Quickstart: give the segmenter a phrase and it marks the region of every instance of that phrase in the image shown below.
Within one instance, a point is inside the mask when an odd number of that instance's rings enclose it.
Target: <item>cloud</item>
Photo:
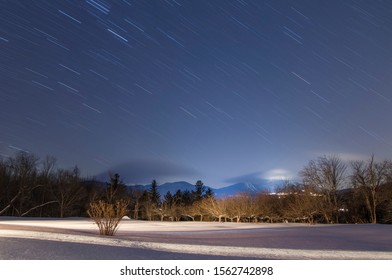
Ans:
[[[153,159],[144,159],[142,160],[135,160],[123,163],[110,168],[107,170],[97,175],[96,178],[100,180],[108,180],[109,173],[118,173],[123,182],[128,183],[134,183],[141,184],[150,183],[154,179],[162,182],[168,180],[172,179],[178,180],[191,176],[195,176],[200,173],[190,167],[184,166],[170,161]]]
[[[289,180],[295,178],[294,174],[290,171],[286,169],[280,168],[275,168],[277,169],[273,169],[263,172],[255,172],[247,174],[242,175],[225,180],[225,182],[230,183],[237,183],[242,182],[256,184],[261,184],[265,183],[266,180]]]
[[[294,176],[290,170],[279,168],[277,169],[272,169],[268,171],[263,174],[263,177],[269,180],[289,180],[293,178]]]
[[[263,182],[262,173],[260,172],[253,172],[255,173],[251,173],[242,175],[235,177],[230,178],[224,181],[227,183],[233,183],[233,184],[241,182],[256,184],[260,184]]]

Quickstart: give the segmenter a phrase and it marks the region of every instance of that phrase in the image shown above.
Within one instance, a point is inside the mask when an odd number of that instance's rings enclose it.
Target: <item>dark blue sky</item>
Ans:
[[[0,2],[0,154],[5,158],[20,149],[42,156],[51,155],[57,157],[59,166],[70,167],[77,164],[85,175],[91,176],[108,170],[121,171],[126,182],[147,183],[156,178],[159,182],[202,179],[207,185],[219,187],[240,181],[256,182],[261,178],[293,178],[309,160],[322,155],[336,154],[345,160],[366,159],[373,154],[380,159],[392,159],[392,92],[392,1],[357,1],[351,0],[309,1],[206,1],[174,0],[160,1],[104,0],[68,1],[4,1]]]

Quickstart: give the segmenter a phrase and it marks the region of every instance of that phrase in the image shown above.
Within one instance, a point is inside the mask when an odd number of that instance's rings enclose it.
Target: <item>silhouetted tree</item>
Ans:
[[[174,200],[173,196],[169,190],[165,195],[163,199],[163,203],[167,204],[165,205],[172,206],[174,204]]]
[[[39,158],[33,154],[25,152],[18,152],[14,157],[10,157],[6,161],[2,161],[0,171],[2,173],[2,179],[0,179],[2,192],[2,197],[0,201],[0,215],[7,213],[8,215],[17,216],[25,216],[38,209],[54,202],[55,201],[42,201],[38,190],[47,187],[40,179],[38,167]]]
[[[151,202],[154,206],[159,207],[161,203],[160,194],[158,190],[158,185],[156,180],[153,180],[151,184],[151,186],[149,190],[149,197],[150,195]]]
[[[152,205],[150,196],[148,190],[145,190],[142,195],[140,199],[142,211],[141,214],[142,214],[140,218],[148,220],[152,220]]]
[[[205,193],[204,197],[206,198],[210,197],[214,197],[215,194],[214,194],[213,190],[209,187],[208,187],[205,192]]]
[[[325,199],[323,209],[324,215],[328,223],[331,221],[339,222],[339,208],[340,204],[338,200],[338,191],[344,187],[346,176],[346,164],[344,164],[338,156],[324,156],[319,158],[316,160],[312,160],[300,171],[300,175],[303,179],[304,186],[320,190]]]
[[[206,187],[205,189],[204,183],[200,180],[198,180],[195,185],[195,189],[196,190],[192,191],[192,201],[195,202],[199,201],[203,198],[205,191]]]
[[[59,213],[60,219],[68,215],[72,215],[73,211],[76,210],[76,207],[81,205],[83,200],[87,195],[85,190],[83,186],[81,185],[80,172],[79,168],[76,166],[71,170],[67,170],[61,169],[57,170],[56,179],[51,189],[53,197],[59,207]]]
[[[109,174],[110,181],[107,183],[107,187],[104,194],[104,198],[108,203],[112,203],[118,200],[123,199],[127,199],[126,188],[125,184],[120,180],[120,175],[117,173],[113,174]]]
[[[388,161],[376,162],[374,160],[374,156],[372,156],[368,162],[360,161],[353,162],[352,165],[353,172],[352,177],[352,182],[354,187],[359,193],[362,198],[363,198],[370,217],[370,223],[377,223],[377,208],[381,201],[379,195],[380,187],[384,184],[388,183],[389,176],[391,173],[392,164]]]
[[[143,200],[142,202],[143,195],[143,191],[137,186],[133,186],[135,187],[131,187],[129,191],[130,203],[130,209],[134,209],[132,210],[133,214],[133,219],[138,220],[141,214],[142,210]]]

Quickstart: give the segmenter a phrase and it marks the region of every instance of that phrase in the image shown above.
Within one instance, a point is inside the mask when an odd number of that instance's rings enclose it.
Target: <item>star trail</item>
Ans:
[[[68,0],[39,1],[1,0],[0,6],[0,156],[7,157],[18,151],[27,151],[42,157],[54,155],[60,166],[69,167],[77,164],[85,176],[93,176],[121,166],[130,169],[129,174],[120,174],[126,182],[147,183],[156,178],[160,182],[186,180],[193,183],[200,179],[211,187],[221,187],[237,180],[250,181],[259,178],[295,178],[300,170],[309,160],[322,155],[339,155],[343,160],[366,159],[372,155],[384,159],[392,159],[392,78],[392,2],[379,0],[280,1],[215,1],[167,0],[163,1],[101,0],[72,1]]]

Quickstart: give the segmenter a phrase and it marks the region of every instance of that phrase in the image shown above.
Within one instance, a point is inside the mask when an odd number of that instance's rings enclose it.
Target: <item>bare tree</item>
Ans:
[[[51,194],[50,190],[53,185],[55,181],[56,165],[56,158],[53,156],[46,156],[41,162],[41,166],[39,174],[39,183],[43,186],[39,190],[37,197],[37,201],[39,201],[41,205],[48,204],[57,203],[51,199]],[[39,207],[39,216],[41,217],[44,215],[45,207]],[[51,201],[48,201],[49,198]]]
[[[128,202],[124,200],[119,200],[113,203],[109,203],[102,200],[91,203],[88,212],[89,216],[94,220],[98,227],[101,235],[107,235],[112,236],[117,230],[120,222],[123,217],[127,214]]]
[[[1,169],[0,167],[1,177],[2,201],[0,207],[0,215],[8,212],[11,215],[24,216],[37,209],[49,204],[54,203],[54,201],[48,201],[37,199],[36,195],[37,189],[43,189],[46,185],[41,182],[39,177],[38,166],[39,157],[26,152],[19,152],[13,157],[8,158],[6,161],[1,161]]]
[[[323,212],[319,210],[323,207],[320,194],[315,190],[308,187],[306,189],[302,186],[297,184],[298,185],[293,185],[288,189],[286,189],[286,195],[283,200],[286,200],[284,212],[286,219],[290,219],[293,221],[297,221],[306,222],[312,224],[315,222],[315,218],[318,214]]]
[[[142,206],[141,200],[143,195],[143,191],[140,189],[135,188],[131,188],[129,195],[133,204],[130,206],[134,209],[132,210],[133,214],[133,219],[138,221]]]
[[[312,160],[300,171],[300,175],[303,179],[304,186],[320,190],[321,194],[323,194],[325,199],[325,204],[323,208],[326,221],[329,222],[333,220],[337,223],[339,222],[339,208],[340,204],[338,200],[338,190],[342,189],[345,186],[347,165],[337,156],[324,156],[319,158],[316,160]]]
[[[154,206],[152,202],[151,203],[151,198],[148,191],[146,190],[145,190],[142,195],[140,199],[141,203],[142,213],[142,218],[147,220],[152,221],[154,216]]]
[[[283,208],[282,201],[281,197],[278,195],[271,195],[267,193],[263,192],[257,194],[255,198],[255,202],[257,206],[258,215],[258,219],[272,223],[277,222],[275,221],[281,220],[282,217],[281,212]]]
[[[208,197],[202,200],[202,204],[204,208],[208,213],[208,215],[212,217],[217,218],[220,223],[222,219],[226,219],[227,215],[226,210],[226,206],[224,202],[225,199],[216,199],[212,197]]]
[[[59,209],[60,217],[62,218],[74,208],[76,203],[83,199],[86,195],[84,188],[80,185],[80,173],[79,168],[75,167],[71,170],[65,170],[61,169],[57,171],[56,177],[56,181],[53,185],[51,189],[54,199],[58,205]]]
[[[202,199],[193,203],[188,211],[194,218],[199,217],[200,217],[200,221],[203,221],[203,218],[208,215],[208,213],[204,207],[203,204],[203,200],[206,198],[202,198]]]
[[[241,193],[234,196],[229,197],[225,198],[222,202],[224,205],[225,212],[227,216],[227,218],[231,220],[232,223],[234,220],[238,223],[240,222],[242,218],[248,216],[249,210],[249,205],[250,199],[249,194],[245,193]]]
[[[352,175],[352,182],[354,187],[360,194],[364,198],[366,206],[370,216],[370,223],[377,223],[377,207],[380,202],[378,195],[379,194],[380,186],[387,183],[391,173],[391,162],[387,161],[375,162],[373,155],[367,162],[361,161],[357,161],[352,163],[353,174]]]
[[[42,160],[41,165],[42,166],[41,170],[41,174],[44,178],[48,178],[52,175],[54,174],[56,166],[56,158],[52,156],[46,156],[44,160]]]
[[[18,197],[20,193],[16,192],[15,194],[11,194],[11,190],[10,185],[11,177],[10,170],[6,161],[1,158],[0,159],[0,215],[1,215],[7,211]],[[11,195],[13,195],[12,199]]]
[[[21,152],[16,154],[16,156],[8,159],[8,165],[10,172],[11,176],[10,185],[10,191],[14,193],[9,206],[12,206],[12,210],[16,215],[21,216],[25,212],[26,208],[31,206],[33,202],[30,198],[32,191],[40,186],[37,181],[37,164],[39,159],[35,155],[25,152]]]

